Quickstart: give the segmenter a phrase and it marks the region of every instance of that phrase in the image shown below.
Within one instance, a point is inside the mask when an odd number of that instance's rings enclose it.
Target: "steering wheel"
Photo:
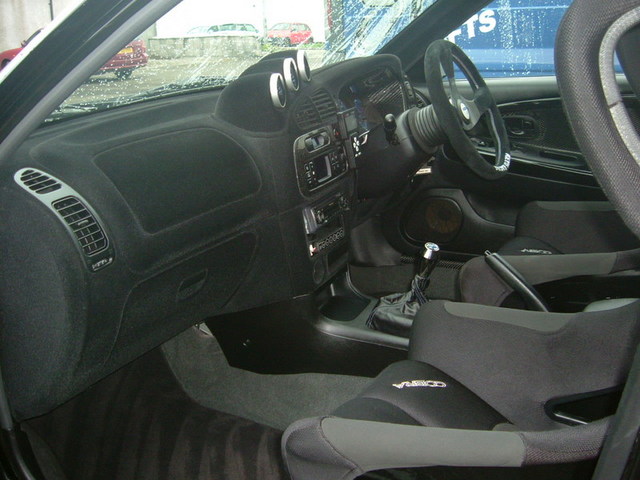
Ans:
[[[637,192],[640,181],[640,136],[626,110],[618,85],[614,68],[615,50],[619,43],[625,47],[625,36],[640,24],[640,0],[605,2],[598,0],[583,0],[572,3],[562,21],[558,34],[555,52],[559,87],[575,137],[591,169],[607,196],[627,225],[636,235],[640,237],[640,197]],[[622,63],[631,86],[640,86],[640,72],[637,65]],[[632,48],[637,59],[637,46],[632,39]]]
[[[497,179],[505,175],[509,167],[511,159],[509,143],[506,129],[496,103],[484,80],[471,60],[457,45],[445,40],[437,40],[430,44],[425,53],[424,60],[425,77],[432,103],[432,107],[441,131],[446,135],[457,154],[472,171],[484,179],[491,180]],[[480,154],[466,133],[473,129],[481,120],[485,120],[496,146],[495,164],[491,165]],[[470,100],[459,92],[454,74],[454,63],[458,66],[470,84],[474,94]],[[445,76],[449,87],[449,95],[445,89]]]

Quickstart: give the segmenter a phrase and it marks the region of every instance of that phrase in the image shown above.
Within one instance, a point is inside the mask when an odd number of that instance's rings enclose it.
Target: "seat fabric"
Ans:
[[[519,213],[516,223],[515,237],[503,245],[498,252],[504,255],[532,255],[610,252],[634,249],[640,246],[639,241],[626,226],[611,204],[607,202],[587,202],[536,201],[526,204]]]
[[[345,403],[333,412],[333,416],[362,420],[367,420],[414,425],[419,425],[448,428],[492,430],[496,425],[506,423],[506,419],[460,383],[436,368],[421,362],[407,360],[392,364],[380,373],[374,382],[355,398]]]
[[[390,365],[355,398],[342,405],[330,415],[300,420],[292,424],[283,434],[282,449],[286,466],[293,480],[351,480],[365,472],[391,468],[430,466],[513,467],[582,461],[598,455],[608,428],[610,416],[583,425],[571,426],[560,423],[548,416],[544,406],[551,400],[618,387],[625,382],[640,335],[640,301],[626,300],[616,308],[571,314],[525,311],[452,302],[432,301],[421,307],[413,327],[408,360]]]

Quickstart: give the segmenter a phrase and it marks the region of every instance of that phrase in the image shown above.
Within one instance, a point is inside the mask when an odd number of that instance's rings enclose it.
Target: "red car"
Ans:
[[[113,57],[100,69],[99,73],[104,73],[113,71],[118,78],[123,79],[129,78],[135,69],[146,65],[148,61],[148,56],[145,44],[142,39],[137,39],[128,44]]]
[[[9,62],[11,60],[38,34],[40,33],[41,29],[36,30],[29,38],[21,42],[21,47],[16,48],[4,51],[0,53],[0,70],[4,68]]]
[[[144,42],[140,38],[128,44],[106,63],[97,73],[114,72],[117,77],[121,79],[129,78],[135,69],[146,65],[148,61],[148,56]],[[6,66],[29,42],[39,34],[41,30],[39,29],[31,35],[28,39],[21,42],[21,47],[8,50],[0,53],[0,70]]]
[[[267,32],[267,40],[272,43],[281,45],[290,46],[314,42],[311,30],[307,24],[301,23],[279,23],[271,27]]]

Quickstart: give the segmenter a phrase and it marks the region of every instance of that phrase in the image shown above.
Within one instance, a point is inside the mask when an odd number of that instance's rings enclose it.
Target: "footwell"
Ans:
[[[197,404],[184,393],[170,372],[160,353],[157,349],[108,377],[73,399],[45,416],[30,420],[28,424],[46,444],[68,480],[154,480],[171,479],[278,480],[288,478],[281,461],[279,444],[281,432],[245,419],[208,409]]]

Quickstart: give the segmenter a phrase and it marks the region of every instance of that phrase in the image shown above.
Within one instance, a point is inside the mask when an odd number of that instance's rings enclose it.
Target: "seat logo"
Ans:
[[[391,384],[398,389],[420,387],[441,388],[445,388],[448,386],[445,382],[433,380],[413,380],[409,381],[404,381],[400,383],[396,384]]]
[[[545,255],[551,255],[554,253],[548,250],[540,249],[524,248],[519,251],[522,253],[528,254]]]

